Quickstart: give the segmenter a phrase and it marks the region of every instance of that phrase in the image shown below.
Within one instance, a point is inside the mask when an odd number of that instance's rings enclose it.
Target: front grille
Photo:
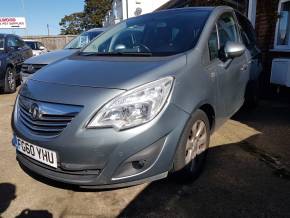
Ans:
[[[35,101],[21,96],[18,102],[18,112],[19,116],[18,117],[20,121],[28,130],[34,134],[38,135],[49,136],[55,136],[59,135],[79,112],[81,107],[77,106],[72,106],[55,104],[40,102]],[[37,106],[37,116],[33,114],[33,107]]]
[[[47,65],[44,64],[23,64],[21,68],[21,70],[23,73],[32,74],[39,70],[43,67]]]

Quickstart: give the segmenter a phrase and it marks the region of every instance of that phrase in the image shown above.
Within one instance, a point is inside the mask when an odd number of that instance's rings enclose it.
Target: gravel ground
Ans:
[[[242,110],[230,120],[212,136],[207,162],[204,170],[200,177],[192,184],[179,184],[171,179],[167,179],[147,184],[127,188],[102,191],[90,191],[78,189],[62,184],[52,182],[37,176],[29,174],[21,169],[15,159],[15,151],[11,144],[11,135],[10,118],[16,94],[0,95],[0,213],[0,217],[48,217],[145,217],[290,217],[290,103],[283,101],[263,101],[257,109],[251,112]]]

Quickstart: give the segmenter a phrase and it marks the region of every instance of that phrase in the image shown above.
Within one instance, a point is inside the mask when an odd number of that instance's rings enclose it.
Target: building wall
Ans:
[[[262,57],[264,71],[261,78],[262,87],[264,88],[264,95],[267,95],[267,91],[269,90],[272,60],[275,54],[271,52],[274,46],[275,32],[278,13],[278,8],[279,0],[258,0],[257,2],[256,23],[256,27],[255,25],[256,30],[257,40],[258,45],[262,52],[263,58]]]
[[[169,1],[170,0],[114,0],[112,3],[112,10],[108,12],[104,19],[103,26],[107,27],[108,26],[115,24],[125,19],[152,12],[153,11],[158,8],[162,5]]]
[[[274,43],[275,32],[276,26],[278,9],[278,5],[279,1],[277,0],[258,0],[257,4],[256,23],[256,27],[257,41],[259,46],[263,52],[267,52],[274,47]]]

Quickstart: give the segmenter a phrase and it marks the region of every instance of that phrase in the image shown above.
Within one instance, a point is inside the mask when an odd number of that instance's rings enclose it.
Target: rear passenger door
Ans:
[[[219,98],[224,99],[225,108],[225,112],[227,116],[231,116],[240,108],[243,103],[245,90],[249,77],[247,66],[247,61],[245,53],[242,56],[231,59],[226,59],[222,58],[224,49],[227,42],[233,42],[242,43],[238,27],[235,16],[231,13],[227,12],[220,17],[217,23],[218,34],[219,44],[219,57],[221,61],[218,67],[218,88]]]
[[[249,66],[250,80],[257,80],[259,77],[262,71],[262,57],[260,49],[257,47],[255,31],[250,21],[245,17],[241,15],[237,14],[237,16],[241,29],[241,33],[242,39],[246,47],[247,48],[246,53],[248,60]]]

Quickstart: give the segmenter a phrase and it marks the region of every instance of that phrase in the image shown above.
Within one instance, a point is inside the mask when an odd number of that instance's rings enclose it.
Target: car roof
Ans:
[[[184,7],[182,8],[175,8],[162,10],[153,12],[154,14],[157,13],[175,12],[191,12],[202,11],[206,11],[210,12],[214,10],[217,7]]]
[[[190,12],[194,13],[195,12],[208,12],[208,14],[225,12],[230,10],[234,10],[232,7],[228,6],[200,6],[196,7],[185,7],[179,8],[163,9],[157,10],[151,13],[145,14],[140,16],[155,16],[161,14],[169,14]],[[130,19],[137,18],[135,17],[131,18],[128,19]]]
[[[28,42],[41,42],[39,40],[29,39],[23,39],[23,41]]]
[[[20,36],[13,34],[0,33],[0,37],[14,36],[22,38]]]
[[[137,18],[140,17],[148,17],[153,16],[164,15],[169,14],[167,15],[173,14],[173,15],[177,13],[181,14],[183,13],[190,12],[194,13],[195,12],[208,12],[208,14],[209,14],[218,8],[221,9],[228,8],[230,7],[224,6],[220,6],[216,7],[187,7],[179,8],[163,9],[155,11],[154,11],[151,13],[144,14],[137,17],[133,17],[128,19],[128,20],[132,20]]]
[[[90,29],[87,31],[85,32],[102,32],[106,30],[108,28],[93,28],[91,29]]]

